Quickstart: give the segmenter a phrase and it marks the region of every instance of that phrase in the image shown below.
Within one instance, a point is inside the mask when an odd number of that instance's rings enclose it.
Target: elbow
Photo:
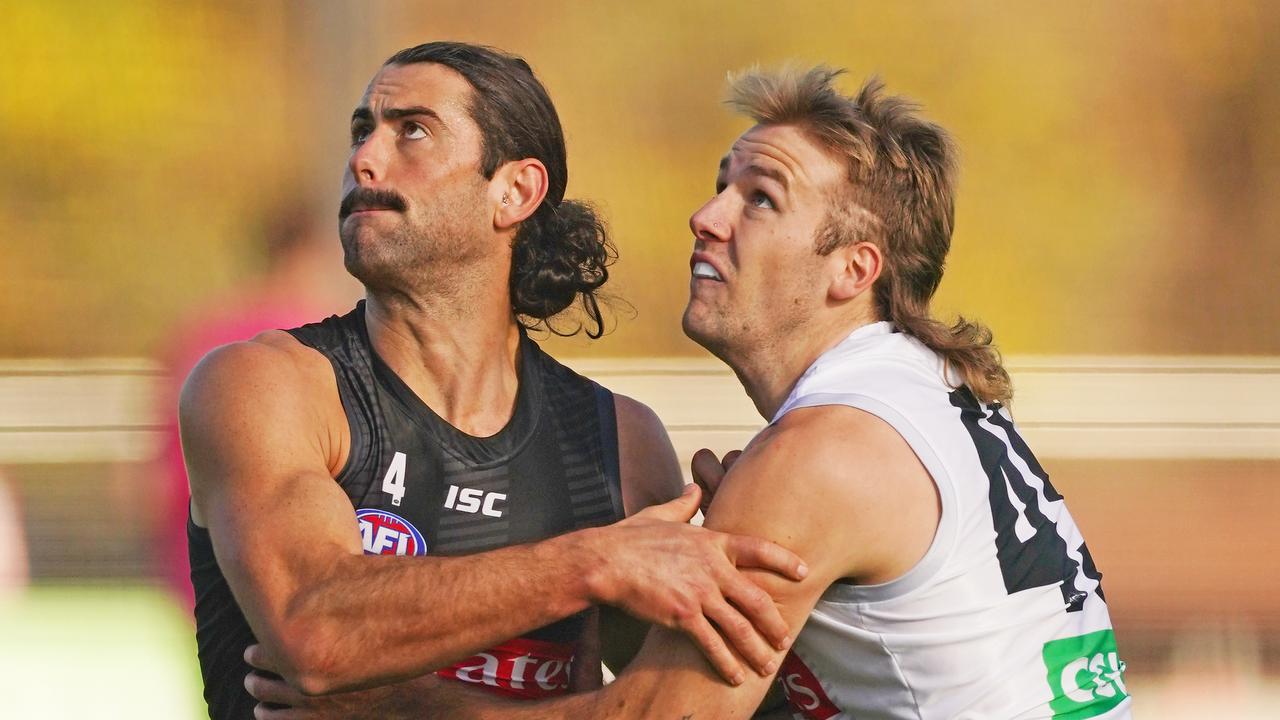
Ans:
[[[294,679],[286,681],[301,694],[308,697],[324,696],[336,693],[342,690],[342,686],[329,677],[322,674],[298,674]]]
[[[311,697],[329,695],[343,690],[349,683],[334,673],[318,665],[301,663],[290,675],[283,676],[287,683],[303,695]]]
[[[277,673],[294,689],[307,696],[329,695],[389,684],[422,674],[423,669],[416,663],[407,663],[404,657],[388,650],[386,644],[396,644],[396,638],[387,638],[384,643],[368,641],[369,634],[351,632],[349,609],[331,607],[329,588],[320,584],[296,594],[277,618],[259,637],[269,657],[260,666]]]
[[[334,629],[325,622],[295,620],[284,625],[278,635],[272,653],[277,672],[288,684],[306,696],[326,695],[349,689],[360,681],[341,660],[344,654],[337,646]]]

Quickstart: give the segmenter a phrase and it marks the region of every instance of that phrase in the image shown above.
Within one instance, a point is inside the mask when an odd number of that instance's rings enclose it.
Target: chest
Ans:
[[[356,510],[364,549],[368,554],[443,555],[468,554],[542,539],[587,526],[609,523],[616,519],[616,481],[606,467],[602,435],[597,424],[576,422],[569,428],[548,407],[519,435],[493,439],[444,437],[385,403],[368,427],[353,428],[352,454],[360,460],[337,478]]]
[[[375,439],[373,451],[363,470],[343,479],[343,486],[357,511],[364,549],[369,554],[466,554],[539,539],[574,529],[574,514],[563,461],[556,449],[554,428],[537,428],[517,446],[495,458],[468,457],[464,451],[408,422],[388,422]]]

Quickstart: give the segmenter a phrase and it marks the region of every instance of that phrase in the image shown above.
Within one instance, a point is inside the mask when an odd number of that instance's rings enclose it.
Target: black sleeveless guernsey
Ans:
[[[350,455],[335,480],[352,501],[366,554],[461,555],[543,539],[572,530],[611,523],[623,517],[613,396],[609,391],[553,360],[521,332],[517,406],[507,426],[488,439],[469,436],[437,416],[375,353],[368,338],[362,301],[351,313],[287,331],[300,342],[324,354],[332,364],[351,435]],[[212,720],[249,720],[255,702],[244,689],[243,680],[249,669],[241,655],[254,638],[216,562],[208,532],[188,520],[188,537],[194,590],[198,653]],[[517,697],[540,697],[567,691],[571,659],[585,619],[580,613],[436,672],[442,676],[477,684],[489,690]]]

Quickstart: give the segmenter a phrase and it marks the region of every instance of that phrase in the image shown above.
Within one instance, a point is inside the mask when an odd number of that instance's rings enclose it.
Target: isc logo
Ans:
[[[496,508],[496,504],[506,500],[506,494],[493,492],[487,493],[481,490],[472,488],[461,488],[456,485],[451,485],[444,504],[445,508],[473,514],[478,512],[489,517],[502,517],[504,510]]]
[[[396,514],[377,509],[361,509],[356,512],[364,553],[375,555],[425,555],[426,545],[422,535],[411,523]]]

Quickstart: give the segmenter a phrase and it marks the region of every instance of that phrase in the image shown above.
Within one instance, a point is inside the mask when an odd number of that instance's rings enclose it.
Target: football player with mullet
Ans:
[[[1003,406],[1012,390],[986,328],[962,319],[949,326],[930,318],[929,302],[940,282],[953,228],[954,149],[946,133],[872,79],[851,99],[832,87],[837,71],[817,69],[743,73],[731,83],[730,104],[756,121],[721,160],[714,196],[693,215],[690,297],[683,321],[686,333],[733,368],[767,425],[723,474],[709,452],[694,460],[707,482],[717,486],[704,526],[771,539],[804,557],[810,572],[797,584],[758,574],[797,637],[778,674],[787,704],[763,711],[794,718],[925,719],[1129,718],[1130,704],[1099,575],[1079,530]],[[757,711],[773,679],[752,674],[737,688],[720,681],[693,644],[677,633],[654,627],[637,657],[614,682],[598,691],[519,706],[486,700],[456,713],[419,712],[419,716],[471,718],[747,718]],[[280,718],[333,717],[275,682],[261,696],[304,707]],[[454,707],[458,687],[435,687],[421,710]]]
[[[613,252],[602,222],[586,204],[566,200],[566,152],[559,119],[545,90],[524,61],[492,49],[457,43],[430,43],[397,53],[377,72],[354,113],[339,222],[347,269],[366,286],[366,298],[350,314],[216,349],[193,371],[182,392],[179,416],[192,493],[189,535],[200,663],[212,719],[243,720],[254,715],[249,657],[309,695],[381,688],[358,696],[363,710],[379,716],[437,676],[530,698],[600,685],[595,606],[608,604],[642,620],[686,632],[728,682],[774,671],[776,648],[789,644],[787,625],[769,596],[740,567],[798,579],[806,572],[799,558],[771,542],[688,525],[699,504],[698,488],[684,489],[666,431],[649,409],[578,376],[540,351],[524,330],[581,301],[596,338],[602,325],[596,295]]]

